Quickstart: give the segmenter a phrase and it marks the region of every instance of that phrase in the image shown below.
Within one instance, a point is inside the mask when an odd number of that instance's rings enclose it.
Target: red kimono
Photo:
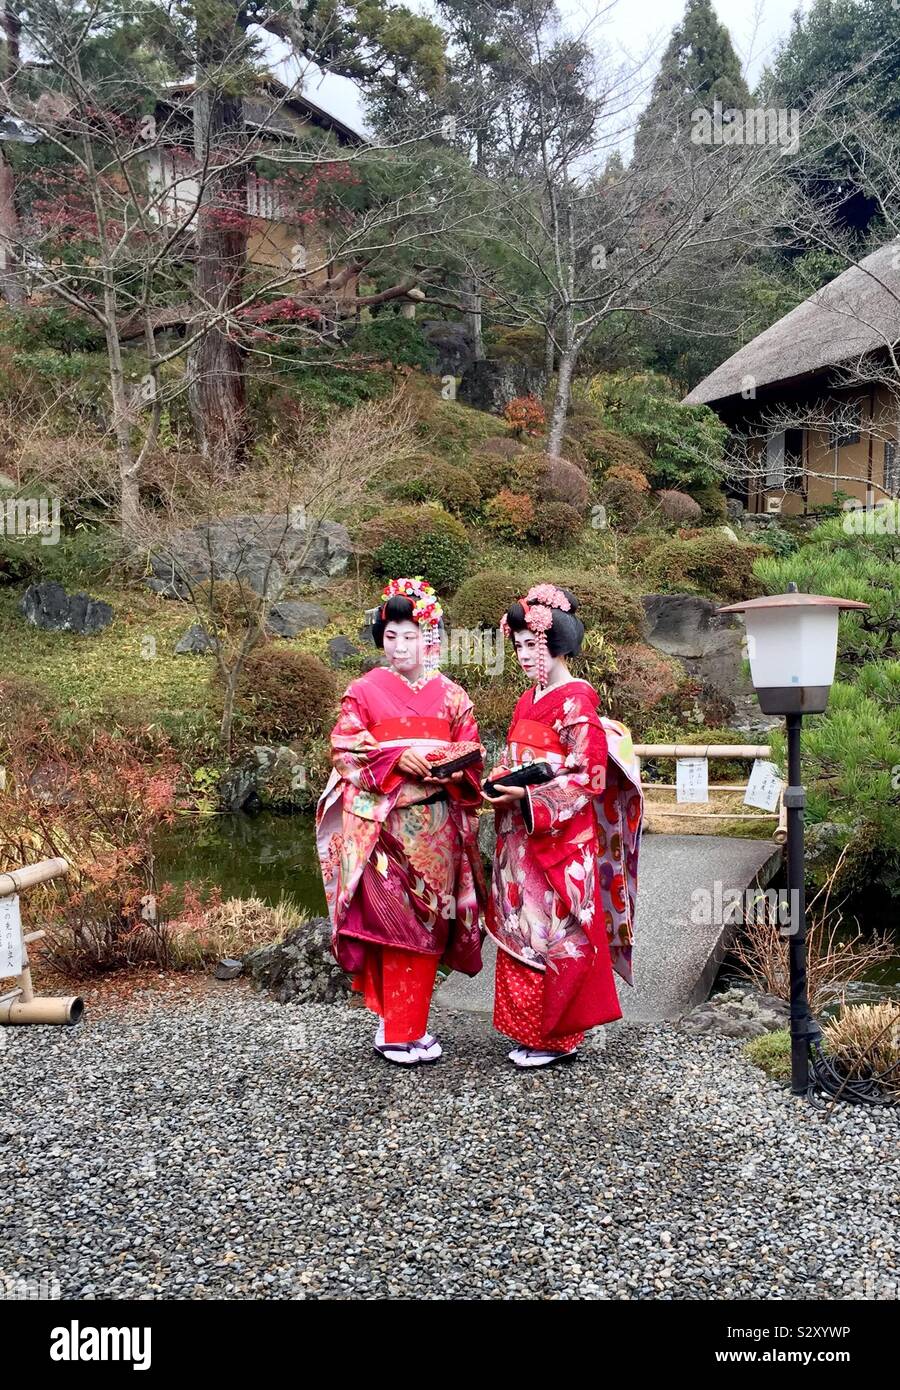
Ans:
[[[527,1047],[569,1052],[583,1039],[585,1029],[622,1017],[614,980],[614,969],[629,982],[633,916],[642,807],[639,778],[626,729],[598,715],[598,696],[588,682],[573,678],[537,697],[534,686],[517,702],[502,761],[509,767],[533,760],[548,760],[558,771],[553,781],[528,788],[524,800],[496,811],[497,843],[486,925],[498,948],[494,1022],[498,1030]]]
[[[332,925],[334,955],[365,995],[367,1004],[384,1018],[386,1042],[411,1042],[423,1035],[438,962],[472,976],[481,969],[480,907],[487,897],[477,843],[476,809],[480,804],[481,763],[469,768],[460,781],[441,787],[405,777],[395,766],[404,751],[411,748],[422,754],[452,742],[480,742],[471,703],[462,688],[438,672],[413,685],[389,668],[376,668],[349,685],[331,738],[334,770],[317,807],[317,844]]]

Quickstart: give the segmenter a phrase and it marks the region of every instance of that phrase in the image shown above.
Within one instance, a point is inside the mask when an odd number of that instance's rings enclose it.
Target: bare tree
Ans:
[[[794,192],[786,176],[795,153],[773,138],[765,124],[740,141],[716,142],[698,126],[696,140],[673,127],[644,130],[640,150],[627,165],[613,155],[634,119],[635,94],[642,89],[641,63],[603,70],[581,35],[567,37],[544,0],[530,0],[532,21],[527,41],[512,31],[508,41],[532,100],[530,136],[537,157],[488,191],[480,233],[481,243],[496,248],[493,265],[475,244],[470,253],[472,272],[504,322],[533,325],[545,334],[547,363],[555,359],[557,374],[547,441],[548,453],[560,452],[574,376],[582,350],[609,318],[640,314],[690,333],[697,301],[715,302],[715,265],[739,263],[773,242]],[[815,130],[816,110],[798,113],[797,143]]]
[[[332,418],[323,436],[302,423],[284,428],[271,445],[271,458],[262,462],[256,486],[269,496],[265,511],[252,516],[237,515],[229,494],[209,479],[196,479],[184,494],[172,494],[161,512],[144,514],[138,540],[142,550],[162,561],[175,589],[186,595],[211,646],[224,691],[220,733],[223,750],[230,755],[236,698],[246,659],[266,639],[273,606],[291,589],[327,580],[327,573],[317,574],[313,553],[324,523],[346,515],[362,493],[389,469],[416,457],[420,449],[408,400],[400,390],[390,400],[359,405]],[[228,568],[224,573],[218,546],[228,550]]]

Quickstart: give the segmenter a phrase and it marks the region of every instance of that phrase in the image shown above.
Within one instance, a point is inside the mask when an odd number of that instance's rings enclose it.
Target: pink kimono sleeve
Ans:
[[[481,805],[481,784],[483,776],[483,758],[476,763],[464,770],[462,778],[457,782],[446,782],[448,794],[451,798],[469,806]],[[480,744],[480,736],[471,701],[463,694],[458,712],[451,722],[451,737],[454,742],[472,742]]]
[[[359,790],[373,791],[384,794],[395,790],[404,780],[403,774],[396,770],[396,764],[405,750],[403,746],[384,747],[375,740],[368,728],[364,709],[354,694],[346,693],[341,701],[341,712],[331,734],[332,762],[339,775]]]
[[[549,782],[527,788],[521,803],[526,829],[532,834],[545,834],[558,830],[604,789],[606,783],[607,749],[606,735],[596,716],[582,716],[557,730],[565,752],[565,771]]]

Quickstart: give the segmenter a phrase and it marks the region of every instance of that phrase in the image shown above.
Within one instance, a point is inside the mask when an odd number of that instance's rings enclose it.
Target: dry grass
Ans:
[[[308,915],[291,900],[283,898],[273,907],[254,897],[228,899],[205,912],[199,925],[191,920],[166,924],[172,963],[175,968],[196,969],[221,958],[241,958],[252,948],[279,940],[286,932],[301,925]]]
[[[897,947],[888,935],[864,934],[858,930],[852,935],[844,935],[845,923],[840,906],[831,904],[831,892],[839,877],[846,851],[844,849],[827,881],[807,906],[807,933],[806,944],[808,997],[812,1013],[817,1014],[827,1004],[841,997],[849,984],[870,976],[872,971],[893,959]],[[766,900],[762,898],[759,916],[745,923],[730,949],[753,984],[765,992],[786,1000],[790,999],[789,935],[785,935],[774,911],[765,911]]]
[[[877,1077],[884,1090],[900,1101],[900,1002],[884,1001],[879,1003],[844,1006],[838,1017],[824,1026],[824,1039],[826,1050],[845,1074],[855,1078]]]
[[[645,788],[645,831],[650,833],[692,835],[727,835],[758,839],[771,839],[777,825],[777,817],[754,812],[743,804],[744,791],[717,791],[711,783],[711,800],[705,803],[676,804],[674,791],[656,790],[651,784]],[[733,813],[734,818],[718,819],[711,817],[710,813]],[[743,814],[752,814],[752,819],[738,819]]]

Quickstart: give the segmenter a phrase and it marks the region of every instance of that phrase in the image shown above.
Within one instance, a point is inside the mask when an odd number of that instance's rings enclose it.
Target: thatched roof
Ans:
[[[722,363],[685,397],[684,404],[716,404],[745,391],[750,384],[759,387],[790,381],[844,364],[900,340],[900,239],[890,242],[845,271]]]

